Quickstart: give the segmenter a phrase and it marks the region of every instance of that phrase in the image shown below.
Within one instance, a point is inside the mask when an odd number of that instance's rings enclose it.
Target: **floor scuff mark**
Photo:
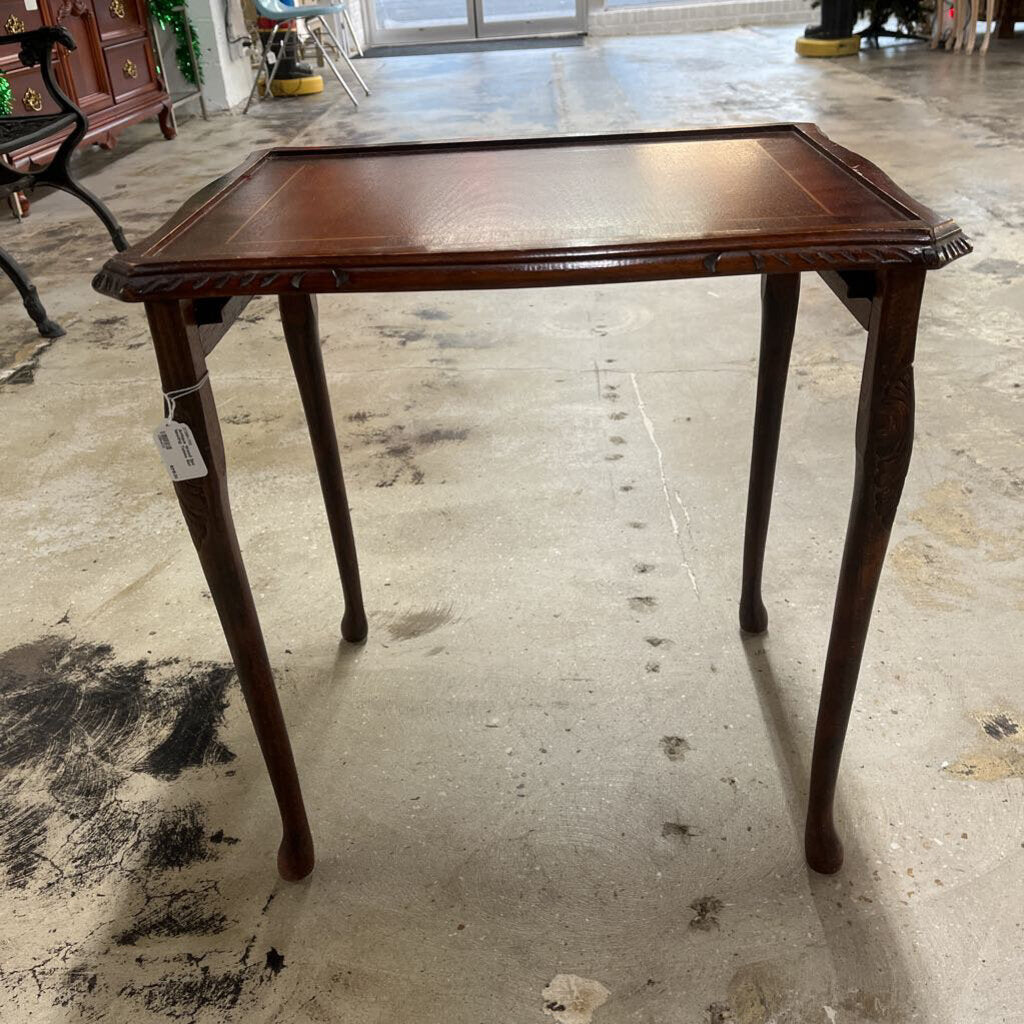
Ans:
[[[451,604],[439,605],[430,608],[398,614],[385,625],[392,639],[403,641],[417,638],[433,631],[457,620]]]
[[[695,595],[700,599],[700,593],[697,581],[690,565],[682,540],[679,523],[672,508],[672,502],[665,470],[663,453],[656,439],[653,423],[648,415],[639,387],[636,373],[631,373],[630,377],[636,397],[638,409],[647,434],[655,450],[658,466],[659,476],[666,508],[674,537],[682,555],[682,564],[689,578]],[[675,497],[683,509],[689,529],[689,516],[677,492]]]

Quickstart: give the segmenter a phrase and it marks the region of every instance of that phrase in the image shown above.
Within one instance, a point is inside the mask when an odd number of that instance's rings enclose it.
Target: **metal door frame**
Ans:
[[[376,0],[362,0],[363,22],[369,46],[384,45],[393,46],[508,38],[535,37],[586,32],[589,0],[576,0],[576,16],[564,18],[527,18],[517,21],[507,21],[486,23],[483,14],[484,0],[465,0],[466,20],[464,25],[448,26],[425,26],[421,28],[385,28],[378,21]]]

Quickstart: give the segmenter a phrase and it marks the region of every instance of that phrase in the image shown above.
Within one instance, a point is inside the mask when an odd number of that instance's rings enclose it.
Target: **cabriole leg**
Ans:
[[[311,872],[314,862],[314,849],[291,748],[251,590],[240,553],[229,502],[223,444],[211,386],[207,383],[193,394],[177,400],[174,419],[189,425],[208,468],[206,477],[175,483],[174,487],[220,619],[276,797],[282,821],[283,835],[278,854],[278,867],[283,879],[299,880]],[[200,381],[206,372],[205,357],[190,303],[173,301],[147,302],[147,310],[164,391],[186,388]]]
[[[763,633],[767,628],[767,613],[762,600],[761,583],[786,383],[797,314],[800,285],[800,273],[762,275],[762,325],[753,441],[747,506],[740,606],[740,627],[747,633]]]
[[[843,865],[843,847],[833,822],[833,806],[840,761],[877,586],[912,450],[914,418],[913,363],[917,326],[925,273],[921,267],[879,270],[871,310],[856,429],[856,469],[853,496],[828,648],[814,742],[805,843],[807,862],[821,873],[833,873]]]
[[[282,324],[307,421],[340,575],[345,605],[341,627],[342,637],[351,642],[362,642],[367,636],[368,626],[363,603],[355,543],[321,350],[315,296],[303,294],[279,296]]]

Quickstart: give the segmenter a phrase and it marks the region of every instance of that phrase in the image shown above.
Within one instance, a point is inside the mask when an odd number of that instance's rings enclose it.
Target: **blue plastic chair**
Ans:
[[[333,31],[326,17],[340,14],[348,32],[356,43],[357,51],[362,55],[344,2],[320,5],[291,6],[279,0],[253,0],[253,6],[260,17],[276,22],[264,45],[259,67],[243,112],[247,112],[257,89],[262,73],[266,76],[265,95],[272,95],[271,87],[278,65],[276,59],[271,69],[269,57],[277,34],[283,21],[308,22],[318,19],[366,95],[370,96],[370,90]],[[355,106],[359,105],[356,97],[325,50],[316,34],[310,31],[310,36],[320,54]],[[287,44],[289,34],[298,38],[297,26],[286,28],[281,47]]]

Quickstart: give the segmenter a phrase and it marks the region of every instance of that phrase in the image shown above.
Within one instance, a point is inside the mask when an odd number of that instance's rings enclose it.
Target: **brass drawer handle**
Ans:
[[[126,11],[123,0],[110,0],[109,7],[108,9],[111,16],[118,19],[124,19],[126,16]]]
[[[25,109],[37,112],[41,111],[43,107],[43,100],[41,94],[33,88],[29,87],[22,96],[22,102]]]
[[[136,65],[130,58],[124,62],[122,69],[126,78],[133,79],[137,78],[138,74],[138,70]]]
[[[7,18],[4,26],[7,34],[18,34],[24,32],[26,28],[24,21],[16,15],[12,15]]]

